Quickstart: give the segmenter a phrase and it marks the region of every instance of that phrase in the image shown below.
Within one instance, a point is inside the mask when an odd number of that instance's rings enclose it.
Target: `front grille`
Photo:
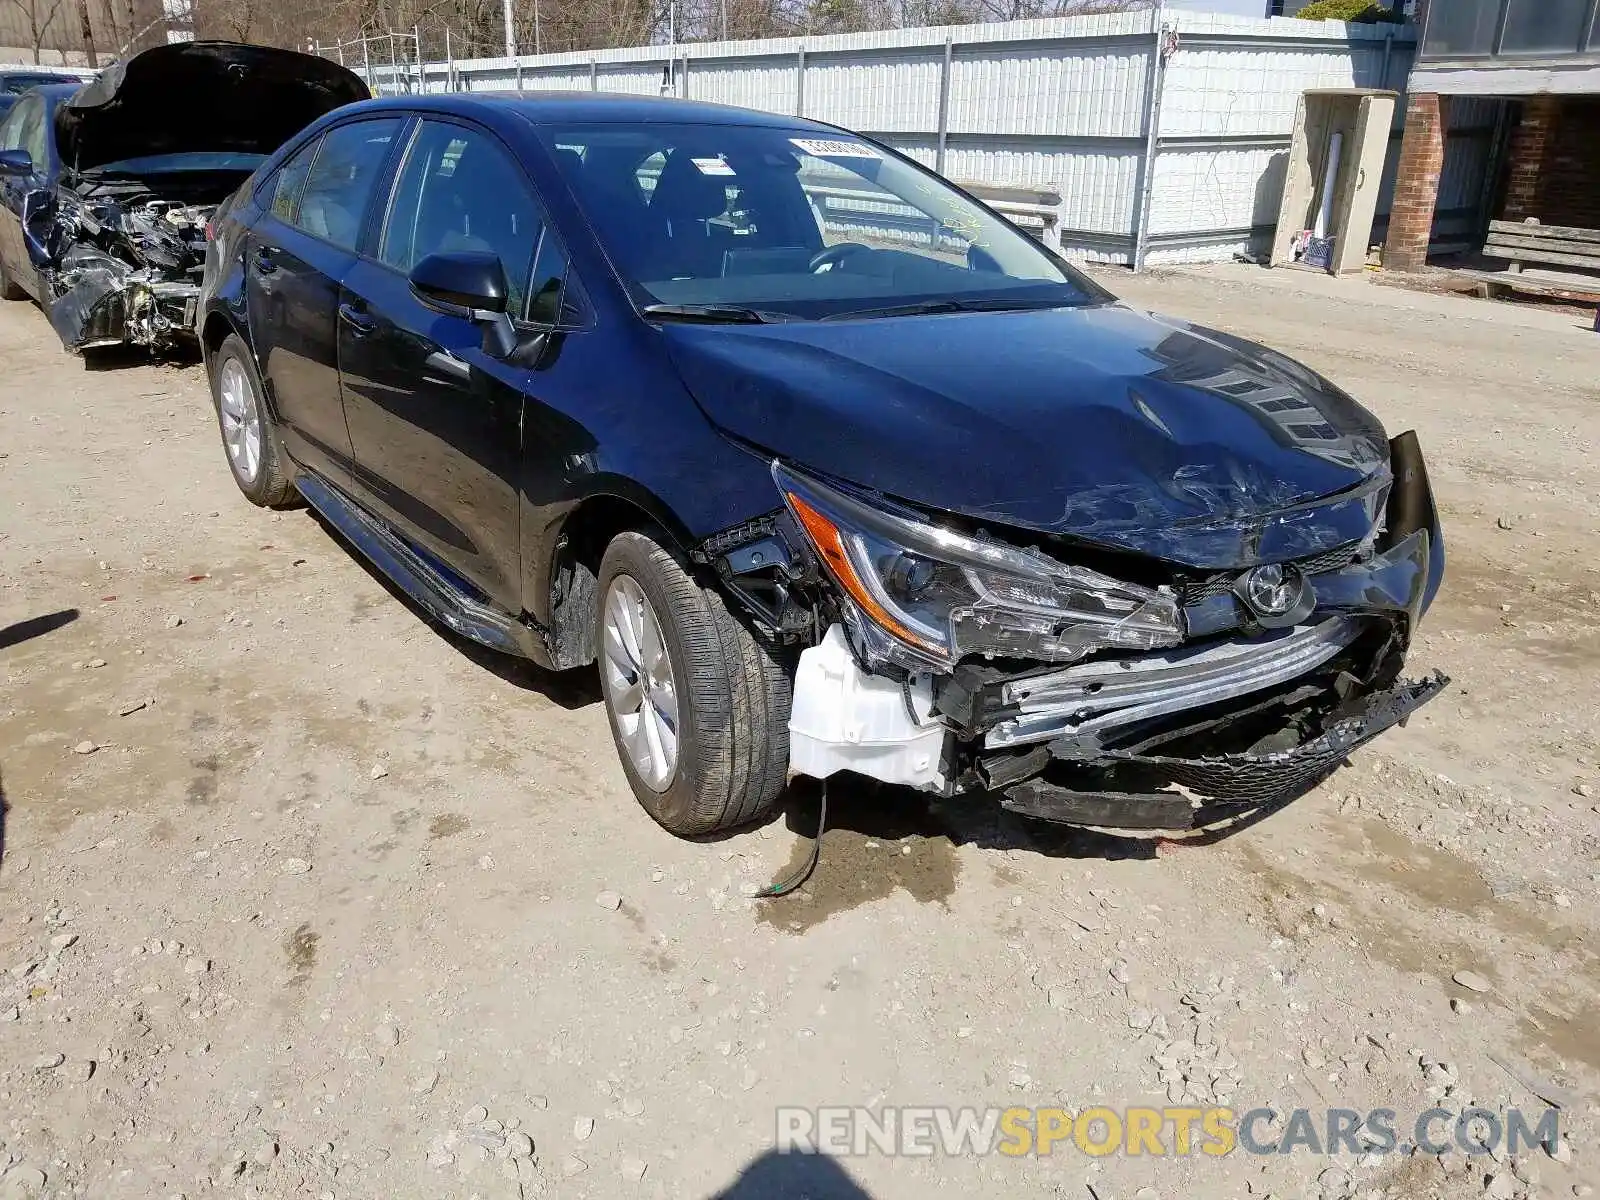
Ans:
[[[1302,560],[1298,560],[1295,564],[1308,576],[1344,569],[1356,560],[1362,546],[1362,542],[1353,542],[1343,546],[1334,548],[1319,555]]]
[[[1180,576],[1176,581],[1180,605],[1191,604],[1231,592],[1243,571],[1232,570],[1195,576]],[[1353,542],[1305,559],[1292,560],[1292,564],[1309,576],[1343,569],[1357,560],[1362,542]]]

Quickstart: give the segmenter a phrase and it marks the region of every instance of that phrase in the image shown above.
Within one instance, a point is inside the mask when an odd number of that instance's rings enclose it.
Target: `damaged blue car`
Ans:
[[[331,109],[369,97],[365,83],[344,68],[320,57],[267,47],[204,40],[158,46],[112,65],[92,81],[51,82],[26,91],[0,122],[0,299],[33,299],[43,307],[66,349],[77,352],[129,344],[160,352],[193,342],[208,220],[215,205],[240,185],[286,139]]]
[[[1416,437],[1388,437],[1374,416],[1325,378],[1263,346],[1133,309],[948,181],[880,143],[815,121],[667,99],[550,93],[392,98],[341,109],[283,147],[220,212],[206,270],[200,330],[227,461],[244,496],[264,507],[307,502],[431,615],[458,634],[556,670],[596,667],[622,769],[642,807],[673,834],[697,836],[762,819],[795,773],[826,779],[841,771],[1075,825],[1190,830],[1298,794],[1438,692],[1445,679],[1404,680],[1406,650],[1444,575],[1440,527]]]

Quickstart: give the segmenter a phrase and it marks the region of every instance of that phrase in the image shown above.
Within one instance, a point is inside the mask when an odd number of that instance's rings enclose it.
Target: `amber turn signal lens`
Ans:
[[[884,608],[866,587],[857,572],[844,546],[842,534],[830,520],[793,492],[788,492],[787,498],[796,516],[831,572],[855,603],[873,620],[891,634],[916,647],[942,656],[942,649],[912,632]]]

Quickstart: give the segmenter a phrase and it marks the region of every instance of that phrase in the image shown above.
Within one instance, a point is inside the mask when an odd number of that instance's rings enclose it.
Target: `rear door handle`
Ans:
[[[258,248],[254,255],[254,262],[257,269],[261,274],[271,274],[276,272],[278,268],[272,257],[272,251],[267,248]]]
[[[377,322],[372,318],[364,314],[350,303],[340,303],[338,310],[339,318],[351,328],[353,336],[362,337],[371,333],[377,328]]]

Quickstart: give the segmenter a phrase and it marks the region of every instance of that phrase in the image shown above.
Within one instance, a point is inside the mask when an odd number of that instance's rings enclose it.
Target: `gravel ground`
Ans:
[[[592,673],[552,678],[463,645],[429,626],[307,514],[255,511],[233,489],[199,368],[135,363],[97,371],[64,354],[32,305],[0,309],[0,771],[5,801],[0,887],[0,1197],[878,1197],[952,1196],[1194,1200],[1571,1196],[1598,1182],[1600,777],[1597,725],[1600,340],[1571,315],[1241,268],[1105,279],[1134,302],[1262,339],[1326,371],[1398,429],[1420,430],[1447,525],[1451,573],[1414,652],[1414,668],[1449,671],[1452,689],[1286,811],[1200,846],[1065,833],[897,792],[838,785],[820,867],[803,894],[777,902],[744,899],[803,852],[817,797],[799,787],[784,820],[704,845],[670,840],[637,809],[615,760]],[[1429,1106],[1543,1109],[1538,1095],[1563,1101],[1564,1141],[1523,1156],[1088,1156],[1068,1143],[1049,1156],[773,1156],[776,1105],[1227,1105],[1397,1110],[1404,1124]]]

